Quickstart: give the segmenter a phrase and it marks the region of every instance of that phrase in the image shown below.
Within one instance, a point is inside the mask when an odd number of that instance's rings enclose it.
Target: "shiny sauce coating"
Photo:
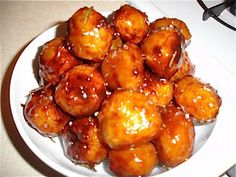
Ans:
[[[100,139],[98,127],[98,122],[97,118],[87,117],[78,119],[75,120],[70,122],[65,129],[62,136],[64,147],[65,152],[71,161],[72,161],[76,164],[83,164],[88,165],[89,168],[94,168],[94,164],[95,165],[99,163],[105,159],[107,155],[107,149],[105,148],[105,144],[102,143]]]
[[[157,77],[157,76],[149,71],[146,70],[144,73],[144,77],[145,77],[144,81],[140,87],[140,92],[141,92],[147,96],[149,100],[150,100],[157,106],[165,106],[169,104],[173,99],[173,95],[174,89],[172,82],[168,81],[168,80]]]
[[[110,51],[103,61],[101,71],[106,83],[107,83],[109,88],[113,90],[120,89],[120,88],[127,89],[136,89],[143,81],[143,70],[144,70],[142,54],[140,48],[136,45],[131,43],[127,43],[118,48],[117,46],[117,48]]]
[[[195,138],[195,132],[193,124],[191,120],[192,119],[188,119],[185,117],[189,117],[183,111],[181,108],[175,105],[168,105],[166,108],[162,109],[162,111],[161,115],[164,123],[161,131],[159,135],[153,142],[157,148],[158,154],[159,159],[162,164],[168,167],[174,167],[178,165],[186,160],[191,156]]]
[[[191,75],[193,76],[195,72],[195,65],[193,65],[188,55],[188,53],[189,52],[186,51],[182,52],[182,55],[183,61],[179,68],[178,67],[178,71],[169,79],[171,82],[175,82],[183,78],[184,76]]]
[[[72,55],[68,51],[65,46],[65,41],[63,37],[58,37],[46,43],[43,47],[43,48],[39,57],[39,73],[40,77],[44,80],[44,83],[50,83],[54,85],[60,80],[62,75],[69,69],[81,63],[81,62]]]
[[[182,43],[182,39],[180,34],[176,30],[168,29],[163,29],[165,30],[155,31],[151,32],[141,43],[141,47],[143,51],[146,56],[146,64],[150,67],[152,71],[158,75],[158,76],[163,78],[168,79],[175,74],[180,66],[180,63],[182,63],[182,46],[181,48]]]
[[[81,116],[90,115],[94,113],[95,111],[99,109],[100,105],[104,99],[106,95],[106,91],[105,84],[103,78],[96,68],[91,66],[85,65],[78,65],[71,69],[66,73],[64,78],[62,78],[56,88],[55,95],[55,99],[57,104],[66,112],[76,117]]]
[[[221,99],[216,90],[209,84],[207,84],[203,82],[199,79],[195,77],[191,76],[185,76],[184,78],[179,81],[175,84],[175,89],[174,94],[176,102],[197,121],[201,123],[205,123],[210,122],[215,120],[217,115],[218,114],[221,103]]]
[[[158,159],[156,150],[153,144],[151,143],[146,143],[148,144],[144,144],[126,149],[116,150],[110,150],[109,153],[109,166],[112,171],[118,176],[120,177],[139,176],[146,176],[150,174],[152,170],[156,167],[158,163]]]
[[[47,86],[43,86],[39,88],[32,91],[31,92],[29,97],[24,107],[24,116],[28,123],[39,132],[43,135],[45,136],[52,137],[60,135],[64,127],[69,120],[69,116],[67,115],[55,104],[53,96],[53,91],[52,87]]]
[[[103,138],[104,142],[108,144],[111,148],[116,149],[124,148],[137,145],[136,144],[146,143],[152,140],[160,131],[161,126],[162,122],[160,115],[155,106],[149,101],[145,95],[137,91],[127,90],[119,90],[121,91],[116,91],[107,99],[102,108],[98,118],[99,120],[99,125],[101,129],[101,135]]]
[[[149,30],[157,30],[166,28],[170,28],[177,29],[183,36],[185,40],[185,48],[189,43],[190,41],[192,36],[187,26],[182,20],[175,18],[170,18],[164,17],[162,18],[156,19],[150,26],[151,29]]]
[[[87,8],[89,7],[85,7],[80,9],[75,13],[73,15],[69,20],[69,27],[67,39],[67,44],[70,50],[75,56],[88,60],[98,61],[102,61],[109,50],[112,42],[114,31],[112,26],[108,24],[107,19],[99,13],[93,9],[93,7]]]
[[[116,11],[114,17],[113,21],[115,28],[116,31],[120,36],[123,40],[137,44],[140,43],[147,33],[149,25],[148,23],[148,19],[146,15],[146,14],[131,6],[127,5],[123,5],[121,8]]]

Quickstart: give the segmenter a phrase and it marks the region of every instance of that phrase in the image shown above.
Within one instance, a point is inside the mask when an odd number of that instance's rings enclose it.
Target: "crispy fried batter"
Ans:
[[[161,163],[166,166],[169,167],[174,167],[178,165],[186,160],[191,156],[195,138],[195,134],[194,127],[191,121],[191,119],[186,119],[185,114],[181,108],[174,105],[169,105],[163,110],[161,115],[164,123],[163,125],[164,125],[159,136],[153,141],[157,149],[158,153],[158,157]]]
[[[112,43],[113,36],[114,32],[113,28],[109,25],[106,18],[96,11],[92,7],[88,8],[89,7],[85,7],[80,9],[70,18],[69,23],[69,27],[67,39],[68,45],[71,52],[78,57],[88,60],[98,61],[102,61],[109,50]]]
[[[133,146],[133,145],[142,143],[146,143],[150,141],[159,133],[162,122],[160,115],[155,106],[148,99],[145,95],[137,91],[127,90],[123,90],[121,91],[115,91],[108,99],[103,106],[101,111],[99,115],[99,123],[101,130],[101,134],[104,140],[111,148],[116,149]]]
[[[44,136],[53,137],[57,136],[61,134],[64,127],[69,120],[69,116],[67,115],[55,104],[53,96],[53,88],[48,86],[43,86],[31,91],[24,108],[24,114],[25,118],[29,124],[31,126]]]
[[[140,42],[144,37],[146,34],[148,30],[149,25],[148,24],[148,19],[145,13],[144,13],[133,7],[129,5],[123,5],[121,8],[116,11],[114,17],[113,21],[115,28],[115,29],[123,40],[131,42],[136,44]]]
[[[175,84],[175,88],[174,95],[177,103],[186,111],[191,115],[193,116],[196,121],[204,123],[205,122],[209,122],[215,120],[221,104],[221,99],[214,88],[213,88],[208,84],[207,84],[192,76],[185,76],[184,78],[179,81]]]

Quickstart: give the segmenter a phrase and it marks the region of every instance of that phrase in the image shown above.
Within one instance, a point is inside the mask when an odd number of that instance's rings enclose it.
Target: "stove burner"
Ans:
[[[219,18],[218,17],[222,12],[224,10],[227,8],[229,8],[229,10],[235,17],[236,11],[236,1],[234,0],[226,0],[223,2],[214,6],[209,8],[204,4],[202,0],[197,0],[198,2],[204,10],[203,17],[204,22],[206,20],[210,17],[212,17],[219,22],[229,28],[235,31],[236,31],[236,28],[225,22]]]
[[[231,13],[235,16],[236,16],[236,0],[230,7],[230,9],[229,9]]]

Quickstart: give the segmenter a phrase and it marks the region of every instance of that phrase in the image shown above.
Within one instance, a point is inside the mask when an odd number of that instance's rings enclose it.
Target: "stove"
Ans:
[[[207,1],[197,0],[200,5],[204,10],[203,16],[202,18],[204,21],[211,17],[223,25],[235,31],[236,31],[236,0],[224,0],[223,2]]]

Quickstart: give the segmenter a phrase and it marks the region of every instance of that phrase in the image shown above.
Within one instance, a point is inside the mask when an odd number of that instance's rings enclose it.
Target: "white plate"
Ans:
[[[204,81],[208,82],[219,91],[219,94],[222,98],[222,105],[217,120],[215,128],[214,127],[215,123],[203,126],[196,126],[196,138],[194,150],[194,155],[187,161],[178,166],[173,169],[163,173],[159,176],[174,176],[178,174],[193,176],[198,176],[204,174],[207,176],[218,176],[225,170],[235,163],[236,159],[229,153],[234,153],[233,146],[228,146],[232,141],[231,131],[236,120],[232,115],[236,115],[235,101],[236,99],[235,94],[233,95],[230,93],[235,92],[236,88],[232,83],[236,83],[235,79],[224,67],[214,58],[198,45],[194,37],[191,44],[187,49],[191,60],[196,66],[196,76],[200,77]],[[55,143],[49,139],[44,137],[39,134],[27,124],[23,116],[23,109],[21,105],[25,103],[28,93],[33,89],[37,88],[38,84],[36,79],[37,75],[36,58],[39,49],[42,45],[56,36],[65,32],[65,23],[62,23],[47,30],[34,39],[23,51],[16,64],[12,75],[10,87],[10,102],[12,112],[16,126],[21,136],[31,150],[43,161],[49,166],[59,172],[67,176],[104,176],[113,175],[109,171],[106,162],[96,166],[97,172],[93,172],[83,167],[74,165],[71,161],[67,159],[63,153],[60,140],[55,138]],[[164,169],[155,169],[151,175],[156,175]],[[153,13],[147,11],[147,15],[152,15],[151,20],[154,20]],[[213,133],[211,134],[213,127],[214,129]],[[104,13],[102,14],[106,15],[109,13]],[[158,16],[155,18],[159,18],[162,16]]]

